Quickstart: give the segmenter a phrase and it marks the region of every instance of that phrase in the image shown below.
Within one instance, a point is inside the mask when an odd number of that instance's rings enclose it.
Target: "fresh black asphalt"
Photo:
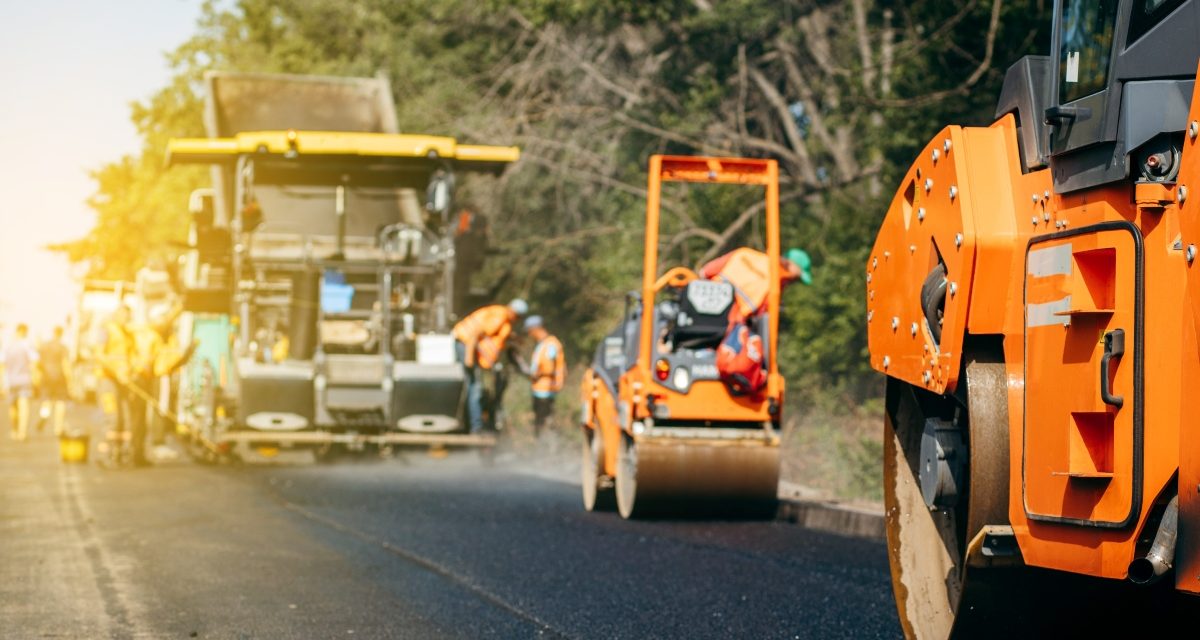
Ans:
[[[143,638],[870,638],[899,636],[883,543],[807,530],[781,522],[710,519],[623,521],[615,513],[584,513],[575,485],[523,473],[521,459],[485,466],[473,452],[435,459],[418,450],[391,460],[288,467],[211,467],[180,461],[146,469],[112,470],[57,462],[53,439],[44,434],[27,443],[0,443],[0,638]]]

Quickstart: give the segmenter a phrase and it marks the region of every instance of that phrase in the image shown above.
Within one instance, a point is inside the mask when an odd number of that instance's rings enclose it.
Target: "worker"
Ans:
[[[188,361],[197,344],[192,343],[187,350],[181,349],[175,327],[175,322],[183,310],[182,304],[176,303],[172,305],[160,305],[151,311],[148,327],[155,335],[144,338],[146,346],[153,350],[146,356],[152,358],[149,376],[157,404],[157,409],[149,412],[151,441],[155,460],[160,461],[177,458],[177,452],[166,445],[165,436],[172,405],[172,375]]]
[[[55,435],[60,436],[64,434],[66,407],[66,403],[69,397],[69,353],[62,340],[64,331],[62,326],[56,326],[53,331],[53,337],[39,345],[39,366],[42,382],[42,414],[51,417]]]
[[[703,265],[698,273],[700,277],[709,280],[727,282],[734,287],[736,304],[731,314],[731,321],[744,320],[757,315],[764,310],[769,289],[768,275],[769,269],[768,256],[763,252],[743,247],[732,251]],[[797,248],[792,248],[780,260],[781,288],[797,280],[808,286],[812,284],[811,260],[806,252]]]
[[[471,433],[477,433],[483,429],[483,410],[482,406],[483,386],[481,371],[491,369],[499,359],[512,332],[512,323],[528,314],[528,305],[524,300],[516,298],[507,305],[490,305],[478,309],[456,324],[453,330],[457,361],[463,365],[466,379],[466,400],[468,421]]]
[[[546,330],[542,316],[532,315],[525,320],[524,329],[535,344],[529,365],[529,375],[531,382],[532,404],[534,412],[534,436],[539,437],[548,420],[552,416],[557,395],[563,388],[565,381],[565,359],[561,342]]]
[[[145,401],[147,386],[146,373],[153,361],[144,354],[152,348],[148,343],[151,339],[142,328],[131,323],[131,311],[126,305],[120,304],[104,327],[102,343],[102,365],[106,378],[112,383],[115,400],[112,407],[114,417],[109,436],[110,444],[113,448],[113,461],[118,462],[123,459],[123,452],[128,451],[132,462],[136,467],[150,464],[145,454],[146,415],[147,405]]]
[[[102,324],[98,333],[98,356],[96,360],[97,368],[99,403],[108,423],[107,439],[115,462],[122,446],[121,440],[125,431],[125,390],[124,381],[128,379],[128,337],[126,333],[130,310],[122,301]]]
[[[38,361],[38,354],[28,340],[28,329],[27,324],[21,323],[16,326],[13,340],[4,347],[3,362],[9,400],[9,414],[12,440],[25,441],[28,436],[28,428],[30,417],[30,405],[33,395],[35,368]]]
[[[156,390],[154,370],[162,342],[158,332],[154,330],[153,323],[149,322],[135,324],[131,329],[133,350],[131,354],[130,403],[130,430],[132,459],[134,466],[144,466],[150,464],[146,454],[146,440],[151,418],[152,403]]]
[[[720,378],[734,395],[752,395],[761,391],[766,385],[767,380],[763,338],[755,321],[765,312],[769,290],[769,258],[765,253],[747,248],[739,248],[702,266],[699,273],[702,278],[729,283],[734,289],[735,303],[729,314],[729,326],[717,350],[716,366]],[[811,261],[807,253],[800,249],[791,249],[780,260],[780,289],[797,280],[807,285],[812,284]]]

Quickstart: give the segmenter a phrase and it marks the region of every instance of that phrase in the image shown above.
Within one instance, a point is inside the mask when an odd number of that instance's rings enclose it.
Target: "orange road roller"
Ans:
[[[775,358],[779,315],[780,271],[778,168],[774,160],[664,156],[650,158],[642,287],[626,297],[623,321],[601,343],[582,383],[583,462],[582,469],[583,502],[587,511],[615,506],[623,518],[666,512],[685,513],[696,507],[731,513],[762,513],[775,505],[779,472],[779,427],[785,386]],[[658,256],[661,188],[664,182],[759,186],[765,193],[767,286],[761,311],[743,319],[736,310],[738,292],[731,282],[705,278],[680,265],[660,273]],[[734,320],[747,323],[762,342],[762,383],[754,390],[740,389],[721,380],[716,355]]]
[[[1008,70],[992,126],[945,128],[921,151],[893,198],[866,265],[867,325],[871,366],[886,376],[884,483],[888,544],[895,599],[905,634],[917,638],[972,637],[1013,629],[1014,620],[1042,626],[1039,607],[1060,623],[1113,625],[1133,621],[1162,624],[1141,607],[1168,603],[1170,612],[1196,616],[1200,579],[1200,395],[1186,386],[1200,379],[1197,323],[1200,319],[1200,192],[1200,133],[1200,100],[1194,95],[1200,48],[1200,1],[1087,1],[1056,1],[1051,55],[1024,57]],[[1041,602],[1026,596],[1065,579],[1073,586],[1049,591]],[[1079,618],[1067,612],[1070,601],[1083,601]]]

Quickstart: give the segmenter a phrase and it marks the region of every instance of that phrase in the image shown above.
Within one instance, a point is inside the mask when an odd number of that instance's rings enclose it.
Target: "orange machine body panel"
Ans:
[[[1193,94],[1183,146],[1182,166],[1173,193],[1161,194],[1167,205],[1179,207],[1178,228],[1186,271],[1185,317],[1183,339],[1180,350],[1183,355],[1181,380],[1194,381],[1198,379],[1200,364],[1197,330],[1200,325],[1200,266],[1195,259],[1200,249],[1200,84]],[[1179,537],[1176,549],[1176,583],[1179,588],[1200,593],[1200,424],[1196,420],[1198,404],[1195,393],[1184,393],[1181,415],[1188,419],[1180,423],[1179,444]]]
[[[1009,519],[1026,565],[1123,580],[1150,515],[1172,494],[1179,473],[1181,504],[1177,587],[1200,592],[1200,496],[1200,429],[1184,422],[1200,410],[1200,394],[1185,394],[1180,380],[1195,380],[1200,368],[1193,321],[1200,318],[1200,274],[1190,273],[1180,234],[1200,246],[1200,194],[1193,215],[1181,214],[1175,185],[1128,181],[1063,195],[1054,194],[1049,169],[1022,172],[1014,117],[1006,115],[989,128],[948,127],[927,146],[906,176],[889,209],[867,264],[867,324],[872,366],[880,372],[937,394],[956,391],[963,347],[975,336],[1001,336],[1007,369],[1010,449]],[[941,260],[948,284],[940,345],[933,337],[921,299],[923,282]],[[1180,186],[1190,178],[1200,188],[1200,148],[1189,142],[1184,151]],[[1123,333],[1123,354],[1108,357],[1108,378],[1101,377],[1107,337]],[[1193,98],[1193,120],[1200,118]]]
[[[962,340],[971,321],[973,333],[999,333],[1009,290],[992,288],[1012,286],[1007,278],[988,283],[995,296],[972,297],[972,284],[979,262],[993,269],[1008,270],[1015,220],[993,214],[1011,208],[1010,158],[1016,156],[1004,129],[947,127],[927,146],[906,175],[882,225],[867,266],[868,339],[873,367],[891,376],[937,393],[955,390],[961,365]],[[893,294],[911,287],[912,274],[919,274],[918,292],[925,275],[940,262],[945,265],[948,286],[939,344],[918,300]],[[979,314],[968,313],[972,304],[982,308]],[[993,161],[983,165],[974,159],[987,158]]]
[[[781,288],[780,271],[778,164],[775,160],[654,155],[650,158],[642,288],[641,286],[637,358],[627,366],[611,387],[590,369],[583,382],[584,426],[602,431],[605,455],[604,474],[616,475],[618,445],[622,432],[631,434],[635,422],[668,415],[670,420],[701,424],[722,422],[776,424],[780,422],[785,384],[776,359]],[[695,380],[685,392],[659,382],[652,372],[654,306],[657,294],[666,287],[683,287],[697,276],[686,268],[676,267],[661,275],[658,260],[661,190],[664,182],[685,182],[757,186],[765,189],[766,251],[770,266],[770,283],[766,302],[767,324],[766,350],[767,384],[760,394],[736,396],[720,380]]]

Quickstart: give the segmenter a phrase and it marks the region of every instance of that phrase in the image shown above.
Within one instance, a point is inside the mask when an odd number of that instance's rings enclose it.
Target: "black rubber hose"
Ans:
[[[944,263],[940,263],[927,275],[921,290],[921,306],[932,336],[935,342],[940,344],[941,332],[941,316],[944,311],[947,289],[947,271]]]

